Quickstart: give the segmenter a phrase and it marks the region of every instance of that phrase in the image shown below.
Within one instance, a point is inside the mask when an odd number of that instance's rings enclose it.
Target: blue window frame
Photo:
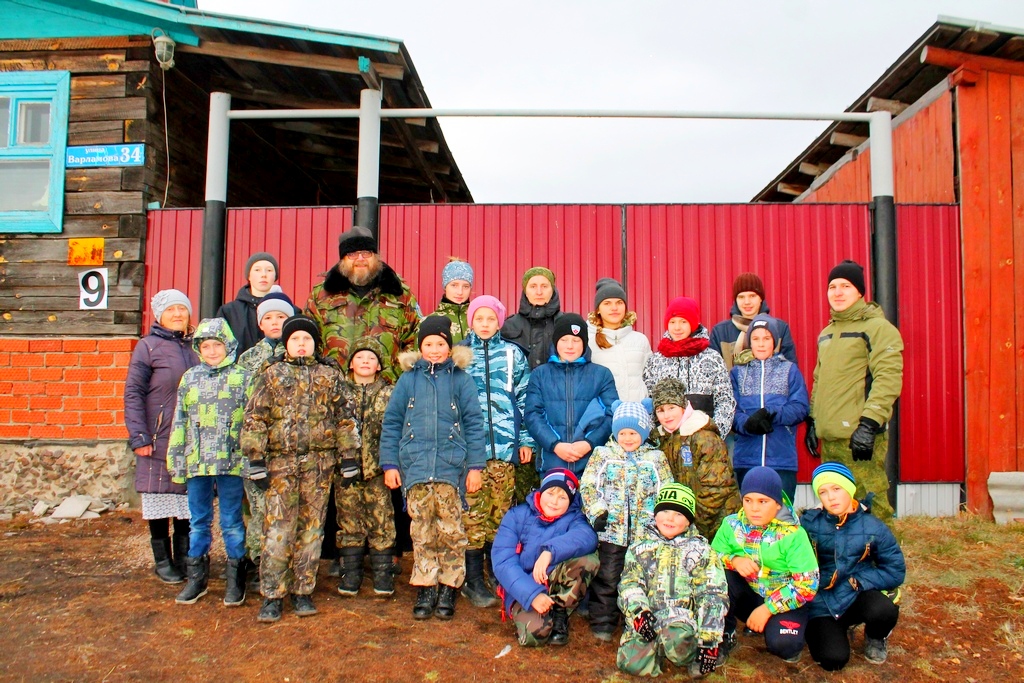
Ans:
[[[64,199],[65,162],[69,108],[70,75],[67,71],[0,72],[0,233],[49,233],[62,231]]]

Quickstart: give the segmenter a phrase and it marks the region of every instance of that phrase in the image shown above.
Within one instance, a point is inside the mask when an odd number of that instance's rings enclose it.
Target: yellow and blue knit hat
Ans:
[[[694,521],[696,503],[694,494],[690,488],[682,484],[676,483],[670,483],[661,487],[658,493],[654,510],[655,514],[663,510],[671,510],[682,513],[692,524]]]
[[[848,467],[838,462],[827,462],[818,466],[812,473],[812,489],[817,497],[820,487],[826,484],[836,484],[854,498],[856,494],[856,483],[854,475]]]

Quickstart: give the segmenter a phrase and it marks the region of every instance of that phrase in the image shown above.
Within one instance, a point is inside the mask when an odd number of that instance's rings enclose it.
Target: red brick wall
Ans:
[[[128,439],[124,423],[123,388],[132,351],[138,340],[134,338],[108,338],[82,338],[0,339],[0,439],[89,440],[115,440]]]

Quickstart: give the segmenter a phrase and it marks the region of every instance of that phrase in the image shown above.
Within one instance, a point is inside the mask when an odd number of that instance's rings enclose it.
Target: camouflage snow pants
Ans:
[[[261,593],[265,598],[281,599],[288,594],[309,595],[314,591],[324,531],[324,523],[330,488],[335,466],[335,456],[333,451],[267,458],[270,485],[266,495],[266,513],[260,569]]]
[[[537,468],[537,459],[540,453],[536,453],[530,463],[514,464],[515,474],[515,483],[514,494],[512,505],[517,505],[525,501],[530,492],[534,489],[539,487],[540,483],[540,474]]]
[[[555,603],[565,608],[570,615],[585,594],[592,578],[597,572],[599,565],[597,552],[571,559],[558,564],[549,573],[548,594]],[[514,601],[510,611],[520,646],[535,647],[545,644],[551,632],[552,622],[550,611],[545,614],[541,614],[532,609],[527,609]]]
[[[266,494],[249,479],[244,479],[244,488],[249,507],[250,514],[246,526],[246,553],[249,559],[254,562],[260,559],[264,532],[264,522],[266,514]]]
[[[617,665],[620,670],[633,675],[642,676],[658,676],[661,672],[661,663],[666,659],[674,665],[684,667],[695,658],[697,647],[695,633],[692,625],[682,622],[675,622],[664,625],[657,624],[658,637],[652,642],[645,642],[630,625],[624,629],[617,654]]]
[[[485,468],[482,473],[482,486],[476,493],[467,493],[466,499],[469,509],[462,514],[468,541],[468,549],[475,550],[483,548],[485,544],[493,542],[496,532],[505,513],[510,509],[515,486],[515,475],[514,466],[507,462],[492,459],[487,461]]]
[[[462,516],[462,503],[459,491],[448,483],[433,482],[417,484],[411,487],[406,494],[407,511],[411,519],[410,532],[413,545],[414,563],[410,584],[414,586],[433,586],[439,583],[458,588],[462,586],[465,576],[465,552],[467,543]]]
[[[346,487],[335,484],[335,501],[338,530],[336,534],[336,543],[338,548],[361,548],[368,541],[371,551],[389,551],[393,549],[396,537],[394,507],[392,503],[390,490],[384,485],[384,477],[383,473],[368,480],[357,482]]]
[[[885,463],[888,447],[888,436],[884,433],[876,436],[872,460],[868,461],[854,461],[848,440],[821,440],[821,462],[839,462],[849,467],[857,480],[856,498],[862,501],[869,491],[875,493],[871,511],[876,517],[890,525],[894,512],[888,500],[889,483],[885,469]]]

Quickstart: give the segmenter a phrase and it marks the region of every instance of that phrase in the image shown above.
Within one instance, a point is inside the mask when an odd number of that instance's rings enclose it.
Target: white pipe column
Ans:
[[[210,98],[210,106],[205,204],[201,255],[200,318],[213,317],[223,301],[224,264],[225,254],[226,195],[227,191],[231,95],[221,92],[212,92]]]
[[[357,182],[357,200],[354,224],[370,229],[375,238],[379,239],[378,230],[379,177],[381,110],[381,91],[372,89],[363,89],[360,95]]]

